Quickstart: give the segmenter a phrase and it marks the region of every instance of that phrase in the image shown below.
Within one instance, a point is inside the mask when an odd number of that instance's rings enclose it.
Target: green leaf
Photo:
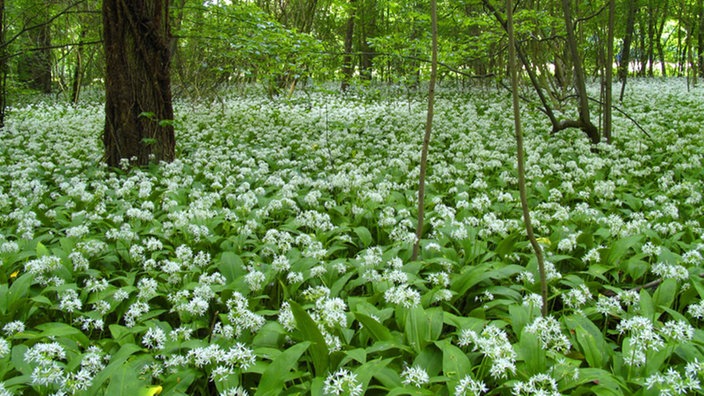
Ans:
[[[364,247],[368,247],[372,242],[373,241],[372,236],[370,232],[367,228],[363,226],[359,226],[352,229],[359,238],[362,243],[363,248]]]
[[[610,358],[610,348],[599,329],[592,321],[581,315],[572,315],[564,319],[567,326],[570,330],[575,332],[577,342],[590,367],[595,368],[606,368]]]
[[[227,251],[222,253],[218,267],[218,268],[222,274],[226,279],[228,283],[232,282],[245,274],[244,265],[243,261],[238,255],[233,252]]]
[[[421,307],[414,307],[407,310],[404,332],[408,344],[418,353],[423,350],[430,340],[430,320],[424,309]]]
[[[643,236],[639,234],[636,235],[631,235],[613,242],[609,249],[607,249],[606,257],[609,264],[616,264],[622,261],[629,249],[633,248],[643,240]]]
[[[141,393],[149,384],[144,380],[140,380],[138,375],[134,375],[140,370],[134,363],[125,363],[113,370],[110,376],[110,381],[106,390],[106,395],[123,395],[127,396]]]
[[[467,269],[458,276],[454,277],[451,283],[451,290],[455,291],[459,296],[463,297],[468,290],[469,290],[481,282],[490,279],[491,275],[489,270],[489,266],[486,262],[475,266],[465,267]]]
[[[116,353],[111,356],[110,362],[105,369],[101,371],[94,377],[89,390],[88,393],[93,395],[98,394],[104,382],[120,371],[124,364],[132,355],[141,350],[139,346],[133,343],[129,343],[122,346]]]
[[[465,353],[460,349],[451,343],[451,341],[447,339],[442,339],[444,340],[434,342],[442,352],[443,360],[442,366],[443,368],[443,375],[453,381],[459,381],[463,376],[471,371],[471,362]]]
[[[656,320],[655,306],[654,306],[652,297],[649,292],[645,289],[640,289],[640,309],[643,316],[652,320]]]
[[[328,369],[329,361],[329,352],[323,336],[315,323],[309,315],[299,304],[294,301],[289,301],[291,310],[296,321],[296,326],[301,333],[304,340],[310,341],[311,345],[308,349],[311,355],[316,375],[324,375]]]
[[[311,346],[311,342],[307,341],[292,346],[275,358],[263,373],[255,396],[260,396],[277,395],[284,387],[284,382],[290,371],[296,368],[299,362],[301,355]]]
[[[524,362],[526,369],[525,371],[530,375],[534,375],[539,373],[544,372],[548,369],[546,362],[546,354],[541,345],[536,335],[528,332],[524,329],[521,334],[517,349],[518,359]]]
[[[382,325],[373,318],[364,314],[355,311],[354,315],[357,320],[363,325],[365,330],[368,331],[375,341],[387,341],[392,343],[396,342],[396,338],[392,334],[386,327]]]
[[[670,308],[674,302],[677,292],[678,288],[676,280],[672,279],[665,279],[658,287],[655,292],[653,296],[653,303],[655,307]]]
[[[36,249],[36,255],[37,257],[41,257],[50,255],[50,253],[49,251],[43,243],[39,242],[37,242]]]

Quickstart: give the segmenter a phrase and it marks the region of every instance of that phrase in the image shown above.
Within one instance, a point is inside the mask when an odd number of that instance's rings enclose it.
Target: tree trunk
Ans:
[[[81,33],[81,40],[79,41],[79,45],[75,48],[76,54],[76,59],[72,85],[71,100],[74,105],[78,103],[81,89],[82,88],[83,72],[83,41],[87,32],[84,29]]]
[[[661,18],[660,23],[657,30],[656,46],[658,53],[658,57],[661,64],[661,71],[662,77],[666,77],[667,73],[666,68],[666,61],[664,51],[664,44],[662,40],[662,35],[664,31],[664,27],[666,22],[668,18],[667,12],[669,8],[669,1],[665,1],[664,5],[661,12],[659,13]]]
[[[5,5],[4,0],[0,0],[0,130],[4,127],[6,100],[6,91],[7,69],[6,43],[5,40],[5,21],[4,17]]]
[[[18,78],[30,88],[45,93],[51,93],[52,85],[51,39],[50,26],[45,20],[41,20],[36,28],[30,29],[27,34],[30,42],[28,51],[23,54],[19,61],[18,68]],[[35,22],[29,20],[25,22],[28,25]]]
[[[413,262],[417,259],[420,251],[420,242],[422,235],[424,220],[424,213],[425,179],[427,171],[427,162],[434,112],[434,101],[435,87],[437,75],[438,53],[437,9],[437,4],[436,0],[430,0],[431,18],[431,34],[432,38],[431,59],[431,72],[428,90],[428,106],[421,157],[419,181],[418,200],[418,215],[416,231],[416,239],[413,247],[412,258]]]
[[[578,97],[578,110],[580,127],[588,136],[593,144],[599,143],[600,139],[600,134],[597,127],[591,122],[589,108],[588,97],[586,89],[585,75],[580,55],[579,54],[572,21],[570,0],[562,0],[567,37],[566,44],[573,62],[574,80],[576,93]]]
[[[697,8],[699,15],[697,31],[698,53],[698,71],[700,76],[704,76],[704,0],[698,0]]]
[[[612,112],[613,70],[614,46],[615,5],[615,0],[609,0],[607,42],[607,52],[605,68],[604,91],[605,101],[603,109],[604,122],[603,125],[603,131],[604,137],[607,143],[611,143],[612,123]]]
[[[619,67],[619,78],[621,82],[621,88],[619,100],[623,101],[626,83],[629,72],[631,46],[634,30],[635,20],[637,5],[635,1],[628,1],[628,7],[626,23],[626,32],[623,41],[623,45]]]
[[[355,0],[349,0],[349,16],[347,22],[344,43],[344,52],[342,69],[343,79],[341,85],[341,89],[343,92],[347,90],[354,73],[354,66],[352,53],[353,49],[354,27],[356,15],[356,7]]]
[[[359,26],[362,28],[357,30],[359,30],[359,47],[361,51],[360,62],[360,75],[363,80],[371,80],[372,76],[373,60],[373,51],[368,42],[368,38],[376,36],[376,13],[377,7],[376,0],[364,0],[365,6],[360,10],[358,10],[358,15],[361,15]]]
[[[131,165],[144,165],[158,161],[172,161],[175,156],[175,144],[169,68],[170,64],[169,42],[170,38],[168,0],[103,0],[104,43],[106,56],[106,96],[104,141],[106,162],[109,166],[118,167],[123,160],[129,160]]]
[[[513,113],[514,119],[514,127],[517,149],[517,167],[519,192],[526,233],[535,253],[538,264],[541,288],[542,305],[541,306],[541,313],[543,317],[547,316],[548,289],[545,266],[541,247],[535,237],[528,204],[525,171],[525,165],[522,128],[520,117],[518,77],[518,69],[516,59],[516,44],[512,11],[513,6],[511,0],[507,0],[506,21],[507,32],[509,41],[509,69],[511,80]]]

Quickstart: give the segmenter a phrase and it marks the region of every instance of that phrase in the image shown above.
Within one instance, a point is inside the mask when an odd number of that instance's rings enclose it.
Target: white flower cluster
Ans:
[[[491,364],[490,372],[491,376],[497,379],[502,378],[507,378],[509,373],[514,374],[516,371],[515,360],[516,362],[516,355],[505,331],[492,325],[488,325],[478,335],[475,331],[468,329],[463,329],[459,335],[458,345],[462,347],[472,345],[474,351],[479,351],[491,359]]]

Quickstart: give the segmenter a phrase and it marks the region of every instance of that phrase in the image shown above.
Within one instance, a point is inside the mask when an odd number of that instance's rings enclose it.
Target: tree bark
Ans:
[[[428,106],[421,157],[419,181],[418,200],[418,218],[416,230],[416,237],[412,254],[412,261],[416,260],[420,252],[420,242],[422,235],[424,220],[424,213],[425,179],[427,171],[427,162],[434,112],[434,103],[435,87],[437,75],[438,53],[437,11],[437,4],[436,0],[430,0],[432,45],[431,52],[431,72],[428,90]]]
[[[354,29],[356,14],[356,4],[355,0],[349,0],[349,14],[347,22],[344,43],[344,52],[342,69],[343,79],[341,85],[341,90],[344,92],[349,88],[350,82],[353,76],[354,71],[353,54],[352,56],[353,47]]]
[[[567,38],[566,44],[573,62],[574,80],[576,93],[578,97],[578,107],[579,121],[582,123],[581,128],[588,136],[593,144],[599,143],[600,139],[600,134],[597,127],[591,122],[589,108],[588,97],[586,89],[585,75],[575,36],[571,13],[571,9],[570,0],[562,0]]]
[[[609,0],[607,35],[607,52],[605,68],[604,91],[605,102],[603,108],[604,123],[603,124],[603,131],[604,137],[607,143],[611,143],[612,127],[612,114],[613,70],[614,48],[615,6],[615,0]]]
[[[697,67],[699,76],[704,76],[704,0],[699,0],[697,4],[698,16],[697,32],[698,52],[698,64]]]
[[[541,309],[541,313],[543,317],[547,316],[548,287],[542,249],[534,235],[528,203],[525,174],[525,165],[523,141],[522,127],[520,117],[518,77],[518,69],[516,59],[516,45],[512,12],[512,0],[507,0],[506,4],[506,24],[509,43],[509,69],[511,81],[514,124],[514,128],[517,147],[517,164],[519,192],[526,233],[535,253],[538,264],[541,288],[541,294],[542,300]]]
[[[105,159],[108,165],[113,167],[120,166],[123,160],[129,160],[131,165],[144,165],[158,161],[172,161],[175,156],[175,142],[169,68],[170,64],[170,38],[168,0],[103,0],[104,43],[106,56],[106,118],[103,139],[105,147]]]
[[[7,61],[5,35],[5,21],[4,17],[5,5],[4,0],[0,0],[0,128],[1,130],[4,126],[6,103],[6,92],[7,70]]]
[[[623,101],[627,79],[629,72],[630,56],[632,40],[634,31],[636,11],[637,11],[637,5],[635,1],[627,1],[628,6],[626,22],[626,30],[623,41],[623,45],[619,67],[619,78],[621,82],[621,87],[619,100]]]

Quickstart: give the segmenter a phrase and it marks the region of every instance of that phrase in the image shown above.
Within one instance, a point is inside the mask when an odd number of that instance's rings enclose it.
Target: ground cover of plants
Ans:
[[[171,164],[114,172],[101,165],[102,102],[72,106],[54,103],[37,103],[11,109],[0,147],[0,395],[213,395],[480,395],[643,395],[700,394],[704,362],[702,258],[704,251],[704,212],[702,208],[704,95],[701,86],[688,91],[683,80],[649,81],[631,83],[623,107],[650,135],[617,112],[613,144],[591,147],[580,130],[550,136],[544,115],[527,105],[524,110],[529,197],[537,233],[548,260],[549,316],[541,317],[537,263],[524,234],[518,195],[510,101],[505,91],[488,88],[439,90],[429,165],[426,224],[420,260],[410,261],[415,223],[417,184],[425,102],[422,94],[364,91],[350,96],[312,92],[276,101],[252,95],[209,101],[184,101],[176,104],[178,159]]]

